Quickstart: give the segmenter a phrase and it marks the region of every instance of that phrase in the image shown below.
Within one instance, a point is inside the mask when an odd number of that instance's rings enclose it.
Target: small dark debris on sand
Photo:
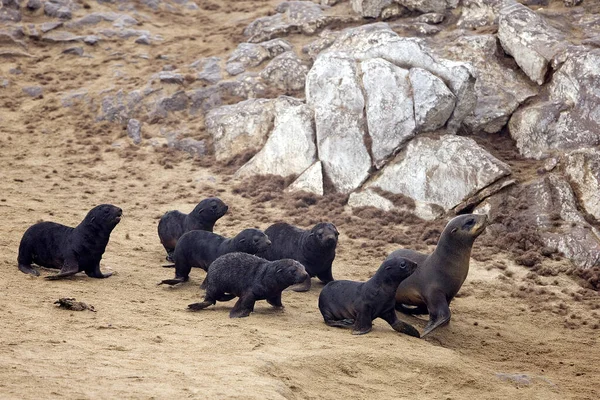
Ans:
[[[80,311],[89,310],[93,312],[97,312],[92,305],[87,305],[86,303],[77,301],[75,298],[61,298],[53,303],[58,304],[59,308],[64,308],[73,311]]]

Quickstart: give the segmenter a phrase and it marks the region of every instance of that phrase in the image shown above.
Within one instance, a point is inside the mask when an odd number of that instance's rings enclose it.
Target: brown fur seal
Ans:
[[[166,261],[173,261],[172,256],[178,240],[185,233],[194,230],[200,230],[212,232],[216,221],[224,215],[228,210],[228,206],[220,199],[216,197],[211,197],[201,201],[190,214],[184,214],[177,210],[169,211],[162,216],[158,225],[158,235],[163,246],[167,253]]]
[[[276,223],[266,229],[265,233],[272,242],[271,246],[255,255],[271,261],[288,258],[298,261],[303,265],[310,277],[304,282],[292,289],[296,291],[308,291],[311,286],[311,277],[317,276],[322,282],[327,283],[334,280],[332,273],[332,264],[335,258],[339,233],[334,225],[330,223],[318,223],[310,230],[304,230],[286,223]]]
[[[395,257],[383,262],[374,276],[366,282],[359,282],[344,280],[338,280],[328,283],[320,293],[318,305],[325,322],[328,326],[352,328],[352,333],[359,335],[369,333],[372,328],[372,321],[377,318],[382,318],[391,325],[394,330],[419,338],[419,332],[412,326],[398,319],[395,310],[395,295],[398,285],[405,279],[412,274],[417,267],[416,263],[401,257]]]
[[[422,313],[429,313],[429,321],[421,337],[425,336],[438,327],[448,322],[451,316],[449,304],[457,293],[467,277],[472,246],[475,240],[485,229],[487,222],[487,215],[466,214],[455,217],[446,226],[441,235],[436,248],[432,254],[427,255],[411,250],[402,249],[395,251],[388,256],[386,260],[402,257],[416,262],[418,266],[414,273],[401,283],[396,292],[396,308],[400,311],[413,314]],[[416,308],[408,308],[404,305],[416,306]]]
[[[18,269],[25,273],[39,276],[39,272],[31,267],[32,263],[48,268],[60,269],[59,274],[45,277],[51,280],[63,278],[83,271],[89,276],[95,278],[108,278],[112,273],[102,274],[100,270],[100,261],[107,245],[112,231],[119,222],[122,215],[122,210],[114,205],[102,204],[91,209],[82,222],[75,228],[52,222],[40,222],[27,229],[20,242],[18,258]]]
[[[303,265],[294,260],[286,259],[271,262],[256,256],[244,253],[235,252],[224,255],[215,260],[209,268],[206,280],[207,284],[204,302],[191,304],[187,306],[192,310],[200,310],[214,304],[218,301],[228,301],[237,296],[239,299],[230,312],[230,318],[236,318],[247,317],[254,309],[255,301],[260,300],[265,300],[274,307],[283,308],[281,297],[282,291],[289,286],[305,281],[308,276]]]

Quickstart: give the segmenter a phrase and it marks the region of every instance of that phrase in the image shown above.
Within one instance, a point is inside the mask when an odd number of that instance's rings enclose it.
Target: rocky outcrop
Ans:
[[[357,68],[355,60],[344,55],[326,54],[318,58],[307,75],[306,90],[307,104],[314,109],[315,123],[319,157],[322,162],[324,171],[332,182],[335,190],[341,193],[349,193],[358,187],[368,178],[371,165],[371,158],[364,142],[366,123],[363,112],[365,104],[360,83],[357,74]]]
[[[363,61],[360,65],[362,72],[362,81],[367,100],[366,111],[368,130],[372,143],[371,147],[374,165],[378,168],[382,166],[387,158],[402,144],[412,138],[416,134],[415,111],[415,106],[412,95],[411,83],[408,71],[380,58]]]
[[[257,44],[253,43],[241,43],[231,54],[226,63],[226,69],[230,75],[237,75],[243,72],[248,68],[257,66],[266,60],[277,56],[278,55],[291,50],[291,46],[287,41],[280,39],[274,39],[269,41]]]
[[[381,17],[385,19],[402,15],[409,11],[417,11],[423,13],[435,12],[442,13],[448,8],[454,8],[458,4],[458,0],[351,0],[353,10],[364,17],[373,18]]]
[[[307,169],[290,185],[286,189],[287,192],[302,191],[310,192],[320,196],[324,195],[323,180],[323,170],[321,161],[317,161]]]
[[[470,63],[473,67],[477,77],[474,88],[477,96],[477,103],[472,114],[465,117],[464,124],[472,132],[484,131],[491,133],[500,131],[507,123],[512,114],[522,103],[538,94],[539,88],[533,83],[519,70],[506,67],[508,61],[497,44],[497,38],[493,35],[474,35],[472,36],[461,36],[441,45],[438,41],[433,40],[427,41],[431,46],[435,46],[436,51],[448,58]]]
[[[272,100],[262,99],[251,99],[232,105],[227,105],[216,108],[207,113],[205,122],[208,133],[212,136],[214,143],[215,156],[217,160],[225,160],[247,151],[259,151],[266,141],[269,133],[272,129],[274,117],[274,106]]]
[[[577,149],[584,147],[596,146],[600,144],[600,119],[597,111],[600,107],[600,72],[597,67],[600,62],[600,49],[593,49],[577,48],[569,51],[567,59],[561,67],[554,75],[547,89],[547,96],[520,109],[513,114],[509,123],[510,132],[521,154],[525,156],[538,159],[546,157],[553,153]]]
[[[236,172],[236,176],[241,177],[256,175],[266,175],[270,174],[286,177],[290,175],[299,175],[312,165],[316,160],[315,135],[312,120],[312,111],[307,105],[296,99],[289,97],[281,97],[274,101],[274,118],[273,129],[261,150],[249,161]]]
[[[265,68],[260,75],[264,82],[270,86],[286,91],[296,91],[304,89],[308,68],[296,54],[292,51],[288,51],[274,58]]]
[[[367,188],[375,187],[394,194],[401,194],[413,199],[417,205],[426,204],[434,211],[436,207],[447,211],[455,207],[465,199],[511,173],[509,166],[491,155],[471,139],[464,137],[446,135],[436,139],[418,137],[412,140],[404,150],[388,165],[383,169],[382,173],[366,185]]]
[[[534,244],[537,240],[548,249],[557,250],[572,261],[575,266],[585,268],[600,265],[600,241],[597,230],[588,224],[578,211],[576,198],[570,186],[563,178],[556,174],[550,174],[540,179],[494,196],[486,200],[479,208],[487,211],[490,217],[490,230],[494,236],[500,238],[507,235],[514,235],[520,232],[527,232],[527,242],[531,243],[525,251],[534,249]]]
[[[333,19],[324,15],[322,6],[309,1],[284,1],[277,6],[275,15],[260,18],[254,21],[245,28],[244,35],[249,37],[249,42],[255,43],[267,40],[293,32],[300,32],[306,34],[313,34],[320,29],[329,23]]]
[[[556,67],[560,62],[559,57],[566,47],[564,34],[552,27],[539,15],[525,6],[517,3],[505,7],[500,11],[498,37],[505,51],[514,57],[519,66],[531,80],[542,86],[545,81],[549,68]]]
[[[600,221],[600,150],[589,148],[585,148],[566,154],[562,159],[561,163],[563,167],[564,173],[571,185],[583,210],[587,213],[593,216],[596,220]]]
[[[514,4],[516,0],[462,0],[461,5],[462,5],[461,14],[457,24],[458,27],[471,29],[484,26],[497,25],[500,11],[506,5]]]

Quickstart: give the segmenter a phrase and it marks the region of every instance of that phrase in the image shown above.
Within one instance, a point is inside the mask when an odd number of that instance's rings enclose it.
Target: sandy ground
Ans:
[[[22,72],[9,88],[0,90],[0,247],[0,399],[173,398],[339,399],[343,398],[506,399],[597,399],[600,380],[599,300],[566,275],[532,277],[524,267],[515,265],[507,254],[488,255],[483,248],[475,248],[469,277],[451,307],[454,316],[449,326],[440,328],[424,340],[398,334],[379,319],[370,335],[352,336],[349,331],[325,327],[316,304],[321,285],[316,282],[309,293],[283,292],[284,311],[276,311],[260,301],[251,317],[235,320],[227,318],[232,301],[195,313],[186,311],[187,304],[201,300],[200,283],[205,273],[194,269],[191,282],[171,289],[156,283],[172,276],[172,270],[161,268],[165,256],[156,234],[157,221],[166,210],[178,209],[188,213],[201,198],[218,194],[230,207],[230,212],[217,223],[214,231],[228,237],[247,227],[263,228],[287,216],[290,208],[277,199],[265,202],[241,195],[234,182],[218,169],[203,168],[187,156],[145,144],[138,148],[127,144],[121,126],[93,122],[94,118],[85,108],[63,109],[58,99],[68,90],[117,86],[131,90],[141,86],[166,63],[185,66],[201,56],[225,56],[236,44],[242,27],[259,15],[266,15],[276,1],[239,1],[231,14],[222,10],[156,14],[142,27],[160,32],[166,39],[161,45],[142,49],[133,43],[109,42],[90,51],[92,59],[61,55],[62,45],[30,42],[28,50],[38,58],[2,58],[0,75],[9,76],[8,69],[20,67]],[[18,243],[27,226],[44,219],[75,226],[94,205],[107,202],[120,206],[126,215],[113,233],[101,266],[115,275],[105,280],[91,279],[82,274],[64,281],[49,281],[21,274],[16,267]],[[339,279],[367,280],[387,253],[400,246],[380,243],[378,252],[367,251],[372,243],[365,232],[343,230],[343,225],[333,275]],[[94,306],[97,312],[60,310],[53,303],[60,297],[73,297]],[[43,99],[31,99],[23,94],[20,87],[40,83],[46,88]],[[202,133],[202,117],[184,120],[187,127]],[[422,331],[426,320],[399,315]],[[568,261],[548,261],[552,268],[568,267]],[[155,135],[159,124],[148,127],[144,135]],[[46,21],[40,17],[25,17],[25,23]],[[134,56],[141,51],[150,54],[148,61]],[[173,117],[162,124],[177,126],[180,121]],[[170,54],[171,60],[156,60],[158,54]],[[90,3],[93,12],[109,9]],[[41,269],[42,276],[56,272]],[[126,56],[112,56],[116,49]],[[295,44],[305,39],[293,36]],[[115,67],[125,73],[117,77]],[[411,228],[398,224],[398,230]]]

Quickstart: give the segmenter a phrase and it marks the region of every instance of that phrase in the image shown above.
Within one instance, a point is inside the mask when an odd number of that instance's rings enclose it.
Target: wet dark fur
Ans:
[[[18,258],[18,269],[25,273],[39,276],[39,272],[30,265],[34,263],[43,267],[60,269],[59,274],[46,277],[48,279],[59,279],[83,271],[89,276],[95,278],[105,278],[113,274],[102,274],[100,270],[100,261],[108,243],[112,231],[119,222],[122,215],[122,210],[114,205],[102,204],[91,209],[82,222],[75,228],[52,222],[40,222],[27,229],[20,242]]]
[[[195,230],[185,233],[180,239],[177,245],[174,253],[175,269],[175,279],[163,280],[162,283],[171,285],[187,281],[192,267],[196,267],[207,271],[212,262],[224,254],[235,252],[241,252],[250,254],[254,254],[267,248],[271,243],[265,233],[257,229],[246,229],[233,238],[229,239],[211,232]]]
[[[285,223],[277,223],[264,230],[273,244],[265,251],[256,255],[271,261],[288,258],[299,261],[305,268],[309,276],[306,282],[300,287],[295,288],[296,291],[305,291],[310,289],[311,282],[310,277],[316,276],[323,282],[327,283],[334,280],[332,273],[332,264],[334,260],[339,233],[334,225],[330,223],[319,223],[310,230],[304,230]]]
[[[303,266],[299,262],[289,259],[280,260],[271,262],[249,254],[236,252],[219,257],[209,268],[206,280],[207,286],[204,301],[200,303],[195,303],[188,306],[191,310],[200,310],[214,304],[218,301],[228,301],[236,297],[240,297],[230,312],[230,318],[247,317],[254,309],[254,305],[257,300],[265,300],[274,307],[283,308],[281,301],[282,291],[289,286],[305,281],[308,276]]]
[[[352,334],[366,334],[372,330],[372,321],[377,318],[382,318],[391,325],[394,330],[419,338],[419,332],[412,326],[398,319],[395,310],[395,296],[398,285],[405,279],[412,274],[417,267],[417,263],[398,257],[383,262],[373,277],[366,282],[359,282],[344,280],[338,280],[327,284],[320,293],[319,300],[319,308],[326,324],[331,326],[352,328]]]
[[[400,284],[396,292],[396,308],[400,311],[411,314],[429,314],[429,321],[423,332],[422,337],[428,334],[436,328],[449,322],[451,315],[449,307],[450,302],[458,292],[468,274],[471,251],[475,239],[484,231],[487,224],[487,219],[485,215],[465,214],[454,218],[448,223],[441,234],[436,248],[432,254],[428,255],[407,249],[396,250],[389,255],[386,260],[398,258],[405,258],[417,263],[417,268],[414,273]],[[407,305],[416,307],[410,309]]]
[[[194,230],[200,230],[212,232],[216,221],[222,217],[228,211],[228,207],[221,199],[213,197],[202,200],[189,215],[176,210],[169,211],[162,216],[158,225],[158,235],[163,246],[167,253],[167,260],[172,261],[173,252],[180,237],[185,233]]]

